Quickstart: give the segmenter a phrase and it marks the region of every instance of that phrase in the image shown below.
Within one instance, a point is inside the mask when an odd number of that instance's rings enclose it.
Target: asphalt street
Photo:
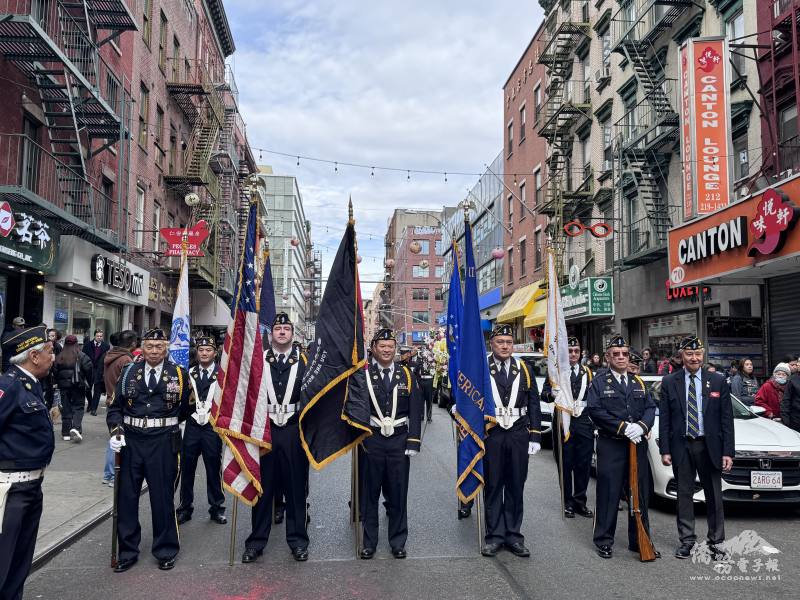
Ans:
[[[789,508],[758,506],[726,507],[726,532],[729,539],[749,530],[747,554],[736,554],[727,574],[725,568],[671,557],[677,543],[674,510],[670,503],[659,503],[650,509],[653,538],[664,557],[653,563],[642,563],[626,547],[625,515],[620,513],[614,559],[604,561],[594,553],[591,518],[561,519],[556,469],[551,453],[546,450],[530,460],[523,531],[533,556],[525,560],[503,551],[495,559],[480,557],[475,517],[460,522],[456,519],[455,454],[450,420],[442,410],[434,409],[434,422],[427,427],[421,454],[413,458],[409,498],[409,558],[394,560],[385,541],[385,522],[381,526],[382,539],[375,560],[355,560],[353,536],[348,521],[350,458],[342,457],[324,471],[311,473],[310,561],[296,564],[285,542],[283,525],[274,526],[265,554],[256,563],[245,565],[239,561],[249,529],[250,509],[240,504],[234,566],[228,566],[231,527],[209,522],[203,489],[203,467],[199,465],[194,519],[181,527],[181,551],[174,571],[160,572],[149,551],[151,541],[149,503],[145,493],[140,509],[143,537],[139,563],[126,573],[114,574],[109,566],[111,523],[106,521],[33,573],[26,584],[24,598],[105,600],[146,598],[237,599],[318,599],[493,598],[516,599],[585,597],[600,598],[773,598],[794,596],[799,575],[800,537],[800,511]],[[705,535],[704,514],[698,514],[698,537]],[[590,507],[595,506],[592,481]]]

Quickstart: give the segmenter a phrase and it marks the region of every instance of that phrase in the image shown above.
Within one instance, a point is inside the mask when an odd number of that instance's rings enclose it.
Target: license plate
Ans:
[[[756,489],[782,489],[782,471],[751,471],[751,488]]]

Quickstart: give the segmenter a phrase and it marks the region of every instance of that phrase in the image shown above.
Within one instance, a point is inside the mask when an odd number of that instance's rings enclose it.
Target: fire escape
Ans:
[[[138,28],[124,0],[87,0],[65,3],[58,0],[0,0],[0,54],[29,78],[41,107],[47,139],[47,147],[40,146],[40,140],[23,135],[2,135],[0,154],[18,158],[21,167],[18,176],[6,171],[0,181],[0,189],[32,214],[57,219],[61,234],[77,235],[109,250],[120,250],[126,243],[117,233],[127,230],[115,199],[105,196],[89,179],[87,163],[92,157],[126,137],[126,96],[119,79],[100,55],[100,47],[123,32]],[[26,92],[22,94],[22,103],[38,104]],[[106,32],[106,37],[96,41],[98,30]]]
[[[670,156],[679,149],[678,82],[666,78],[663,57],[658,48],[661,35],[699,6],[691,0],[632,0],[621,4],[621,8],[612,18],[612,51],[621,55],[632,68],[638,89],[638,101],[627,109],[622,118],[615,123],[615,151],[620,177],[616,186],[622,211],[625,234],[622,253],[624,264],[631,266],[650,263],[666,255],[667,231],[679,216],[679,206],[671,205],[665,193]]]

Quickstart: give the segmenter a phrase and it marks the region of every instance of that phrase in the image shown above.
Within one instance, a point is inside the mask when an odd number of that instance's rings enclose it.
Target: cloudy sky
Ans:
[[[538,2],[468,0],[383,2],[344,0],[270,0],[233,0],[225,3],[237,50],[232,60],[240,93],[240,102],[252,147],[345,162],[423,170],[481,172],[503,147],[502,86],[542,19]],[[323,252],[323,271],[326,275],[345,223],[347,198],[353,196],[359,241],[362,280],[376,280],[382,276],[383,236],[393,208],[437,208],[458,203],[478,178],[474,176],[438,176],[395,173],[360,169],[316,163],[264,153],[258,162],[271,165],[276,173],[297,176],[316,247]],[[364,283],[364,295],[370,297],[375,284]]]

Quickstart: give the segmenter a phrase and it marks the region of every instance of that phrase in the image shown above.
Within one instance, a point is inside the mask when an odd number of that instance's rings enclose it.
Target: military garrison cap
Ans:
[[[613,334],[610,339],[606,347],[606,350],[616,347],[628,347],[629,345],[625,339],[621,334]]]
[[[382,340],[391,341],[396,341],[395,335],[392,329],[386,328],[382,328],[375,334],[372,340],[373,344],[377,342]]]
[[[12,357],[17,356],[25,352],[35,346],[47,342],[46,326],[34,326],[18,331],[12,331],[3,339],[2,344],[3,354],[7,357]]]
[[[572,336],[568,336],[568,346],[572,347],[576,346],[580,346],[580,343],[577,337]]]
[[[288,314],[284,312],[278,312],[273,320],[272,327],[274,327],[277,325],[294,325],[290,319]]]
[[[213,348],[217,348],[215,342],[213,338],[208,336],[203,336],[196,338],[195,343],[198,348],[204,346],[209,346]]]
[[[635,350],[631,349],[630,352],[630,362],[636,365],[641,365],[643,361],[643,357]]]
[[[159,328],[153,328],[147,331],[146,331],[142,339],[145,340],[150,340],[167,341],[168,339],[163,329]]]
[[[684,338],[678,345],[678,350],[697,350],[704,349],[703,343],[696,335],[691,335]]]
[[[513,327],[509,324],[497,324],[493,329],[490,335],[490,339],[499,336],[509,336],[513,337]]]

